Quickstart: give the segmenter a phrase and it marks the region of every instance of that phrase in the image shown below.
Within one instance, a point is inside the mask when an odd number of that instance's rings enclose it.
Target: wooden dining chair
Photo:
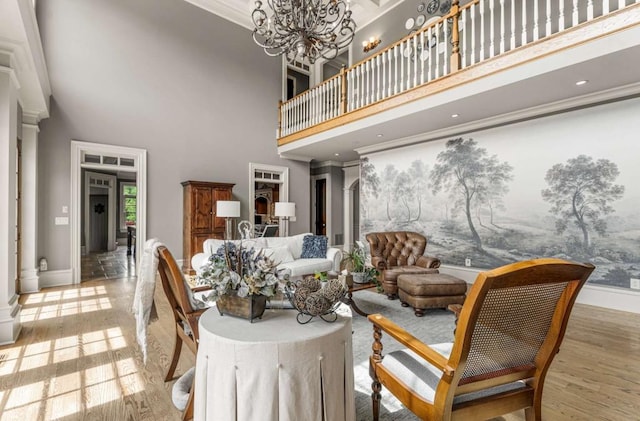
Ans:
[[[158,250],[159,260],[158,269],[164,290],[172,310],[175,323],[175,342],[173,356],[165,378],[165,382],[173,380],[183,343],[195,354],[197,354],[198,340],[198,319],[207,308],[199,309],[194,308],[190,299],[190,295],[178,265],[169,250],[164,246],[159,246]],[[189,398],[183,413],[183,420],[193,419],[193,397],[194,389],[192,384],[189,394]]]
[[[422,420],[484,420],[524,408],[527,421],[540,420],[543,385],[548,369],[561,344],[572,307],[577,295],[595,267],[589,264],[579,264],[557,259],[546,258],[515,263],[479,274],[461,310],[453,343],[428,346],[397,325],[377,313],[368,317],[374,326],[373,354],[370,358],[370,373],[372,377],[373,420],[378,421],[381,385],[390,391],[409,409]],[[382,331],[408,348],[382,356]]]

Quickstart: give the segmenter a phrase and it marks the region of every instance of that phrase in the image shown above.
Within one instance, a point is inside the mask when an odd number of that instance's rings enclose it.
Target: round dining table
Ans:
[[[297,311],[287,309],[267,309],[262,318],[251,323],[247,320],[226,315],[222,317],[214,306],[201,316],[199,323],[199,342],[196,367],[194,399],[194,421],[355,421],[355,405],[353,367],[351,310],[346,306],[340,305],[336,322],[329,323],[317,317],[304,326],[296,321]]]

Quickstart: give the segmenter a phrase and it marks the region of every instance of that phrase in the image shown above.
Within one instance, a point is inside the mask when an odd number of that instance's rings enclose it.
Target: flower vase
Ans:
[[[263,295],[251,295],[244,297],[239,297],[234,291],[233,293],[222,295],[215,301],[220,315],[228,315],[241,318],[248,319],[252,322],[257,318],[261,318],[265,310],[266,306],[267,297]]]

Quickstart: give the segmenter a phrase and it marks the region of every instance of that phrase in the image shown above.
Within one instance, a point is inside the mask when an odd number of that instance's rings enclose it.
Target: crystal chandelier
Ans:
[[[348,0],[301,0],[266,0],[270,10],[265,11],[262,7],[262,1],[257,0],[251,16],[254,24],[253,37],[254,41],[264,49],[267,55],[272,56],[284,55],[290,63],[306,59],[312,64],[319,58],[331,59],[336,57],[340,49],[350,44],[355,33],[356,25],[352,18]]]

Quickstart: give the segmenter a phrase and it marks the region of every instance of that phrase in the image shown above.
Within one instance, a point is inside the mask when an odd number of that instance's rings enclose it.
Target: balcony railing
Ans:
[[[447,15],[368,58],[348,68],[343,68],[339,74],[287,101],[280,104],[278,138],[281,139],[396,96],[497,56],[582,24],[640,2],[635,0],[474,0],[461,6],[459,0],[453,0],[450,11]]]

